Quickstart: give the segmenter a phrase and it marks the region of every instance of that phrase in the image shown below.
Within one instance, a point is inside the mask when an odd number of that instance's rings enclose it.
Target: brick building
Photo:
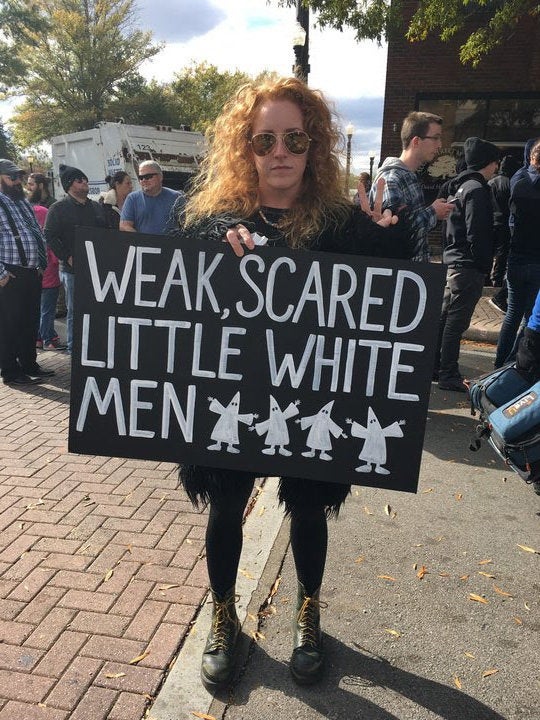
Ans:
[[[459,48],[467,35],[463,33],[445,44],[433,36],[422,42],[409,43],[401,32],[389,40],[382,138],[381,158],[401,154],[400,131],[402,120],[412,109],[433,112],[443,117],[443,150],[440,157],[422,174],[427,200],[432,198],[441,182],[455,171],[455,164],[464,140],[470,136],[479,136],[498,145],[503,154],[512,153],[522,160],[524,143],[528,138],[540,136],[540,20],[526,17],[518,26],[504,45],[497,48],[475,68],[462,65],[459,60]],[[404,4],[406,24],[418,3],[407,0]]]

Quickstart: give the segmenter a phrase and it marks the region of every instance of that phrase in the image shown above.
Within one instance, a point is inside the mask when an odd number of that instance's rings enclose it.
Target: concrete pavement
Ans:
[[[300,690],[288,679],[289,617],[294,584],[286,531],[269,487],[259,493],[246,525],[245,553],[241,566],[246,662],[231,696],[217,700],[203,693],[198,682],[199,648],[208,628],[207,579],[204,558],[205,514],[195,513],[177,484],[175,468],[171,464],[68,454],[67,445],[70,358],[57,352],[40,353],[39,362],[58,373],[49,382],[23,390],[0,385],[0,719],[42,720],[123,720],[192,718],[196,712],[222,718],[356,717],[374,720],[394,718],[534,718],[527,695],[535,692],[538,615],[538,555],[516,547],[536,547],[539,501],[518,477],[504,472],[487,448],[472,457],[465,448],[472,421],[461,398],[434,390],[420,494],[415,496],[357,488],[348,502],[341,521],[333,525],[324,599],[329,605],[324,618],[331,670],[319,689]],[[492,361],[493,347],[474,357],[469,374],[486,369]],[[280,582],[270,608],[264,602],[280,577]],[[485,593],[488,604],[468,599],[471,593]],[[452,715],[448,708],[457,703],[464,713]],[[427,570],[421,581],[416,574],[424,566]]]

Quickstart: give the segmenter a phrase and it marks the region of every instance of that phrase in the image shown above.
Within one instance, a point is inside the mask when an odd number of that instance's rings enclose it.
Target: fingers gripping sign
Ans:
[[[228,242],[231,246],[234,252],[238,257],[242,257],[245,251],[243,245],[250,250],[254,249],[255,244],[251,234],[247,228],[243,225],[239,224],[232,228],[228,229],[223,242]]]

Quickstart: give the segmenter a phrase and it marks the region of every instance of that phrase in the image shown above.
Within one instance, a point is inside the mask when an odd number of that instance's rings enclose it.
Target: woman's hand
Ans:
[[[384,193],[385,179],[381,177],[377,180],[376,187],[376,191],[373,210],[371,209],[368,197],[364,186],[361,183],[358,190],[360,202],[360,206],[363,212],[370,216],[372,220],[383,227],[387,227],[396,224],[399,219],[397,215],[394,215],[390,209],[382,211],[383,197]]]
[[[244,254],[244,244],[247,249],[251,250],[256,246],[249,230],[243,225],[240,224],[228,229],[225,236],[224,241],[230,244],[234,252],[238,257],[242,257]]]

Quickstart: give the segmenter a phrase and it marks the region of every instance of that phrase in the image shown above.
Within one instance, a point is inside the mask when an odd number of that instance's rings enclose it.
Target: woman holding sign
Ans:
[[[225,108],[212,130],[209,151],[186,206],[183,237],[227,241],[239,257],[263,237],[270,246],[408,259],[414,250],[407,224],[387,210],[381,215],[382,187],[373,213],[363,192],[360,207],[353,205],[344,194],[337,149],[342,138],[323,96],[296,79],[281,79],[243,86]],[[235,648],[240,626],[235,609],[235,585],[242,544],[242,519],[257,474],[196,466],[181,466],[180,477],[192,502],[210,503],[206,540],[207,561],[213,601],[213,622],[202,660],[202,680],[212,690],[229,683],[233,673]],[[327,552],[327,518],[337,514],[351,488],[347,484],[282,477],[278,495],[291,519],[291,543],[298,579],[298,598],[294,618],[294,646],[290,666],[293,679],[300,684],[310,684],[320,679],[324,659],[319,618],[319,596]]]

